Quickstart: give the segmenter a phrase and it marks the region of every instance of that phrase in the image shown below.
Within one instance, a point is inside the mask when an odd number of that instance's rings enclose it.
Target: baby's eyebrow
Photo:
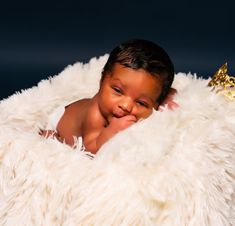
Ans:
[[[113,78],[113,81],[117,81],[121,82],[119,78]]]
[[[121,80],[117,78],[113,78],[114,83],[115,82],[119,82],[118,83],[125,88],[125,84],[123,84]]]

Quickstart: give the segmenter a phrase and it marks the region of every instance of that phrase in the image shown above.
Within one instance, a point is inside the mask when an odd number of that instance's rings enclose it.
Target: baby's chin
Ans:
[[[108,125],[112,120],[114,118],[118,118],[118,117],[112,114],[110,114],[111,115],[108,115],[107,119]]]
[[[110,123],[114,116],[112,115],[108,115],[107,119],[108,125]]]

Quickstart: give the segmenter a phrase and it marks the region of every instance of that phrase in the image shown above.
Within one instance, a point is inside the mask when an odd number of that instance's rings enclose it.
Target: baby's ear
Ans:
[[[160,105],[157,101],[153,107],[156,111],[157,110],[159,109],[159,105]]]
[[[164,107],[166,104],[169,109],[174,109],[180,106],[175,102],[174,101],[174,96],[177,92],[177,90],[173,88],[171,88],[167,96],[161,104],[158,109],[160,109],[161,105],[162,106]]]
[[[169,93],[169,95],[174,95],[178,92],[177,91],[175,88],[171,87]]]

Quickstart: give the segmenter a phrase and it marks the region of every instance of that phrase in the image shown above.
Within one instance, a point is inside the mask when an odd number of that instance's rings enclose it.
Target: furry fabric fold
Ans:
[[[149,118],[134,125],[124,131],[119,133],[104,145],[92,160],[83,152],[72,149],[68,146],[52,139],[46,139],[38,135],[39,128],[45,128],[49,122],[50,115],[56,107],[70,101],[92,96],[98,89],[101,70],[108,56],[106,55],[99,58],[94,58],[87,64],[77,63],[68,67],[58,75],[42,81],[36,86],[11,96],[0,103],[0,225],[4,226],[23,225],[69,225],[90,226],[133,225],[149,226],[153,225],[170,226],[235,226],[235,102],[229,101],[224,97],[213,92],[207,85],[208,81],[189,74],[177,73],[173,86],[179,91],[174,98],[180,107],[173,111],[167,110],[154,112]]]

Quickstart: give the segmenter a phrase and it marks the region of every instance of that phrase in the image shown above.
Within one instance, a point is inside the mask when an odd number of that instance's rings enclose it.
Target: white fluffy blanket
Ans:
[[[94,58],[87,64],[78,63],[68,67],[57,76],[41,81],[37,86],[13,95],[0,103],[0,226],[31,225],[91,226],[134,225],[147,226],[155,225],[168,226],[231,226],[235,225],[235,114],[235,102],[229,101],[222,96],[214,93],[207,86],[208,81],[198,78],[194,75],[178,73],[173,86],[179,91],[174,100],[181,106],[173,111],[154,112],[151,117],[121,132],[104,145],[93,160],[89,159],[84,153],[72,149],[66,145],[52,139],[46,139],[38,135],[38,129],[46,126],[50,115],[56,107],[66,102],[85,97],[92,96],[98,89],[101,70],[107,59],[106,55],[98,59]]]

